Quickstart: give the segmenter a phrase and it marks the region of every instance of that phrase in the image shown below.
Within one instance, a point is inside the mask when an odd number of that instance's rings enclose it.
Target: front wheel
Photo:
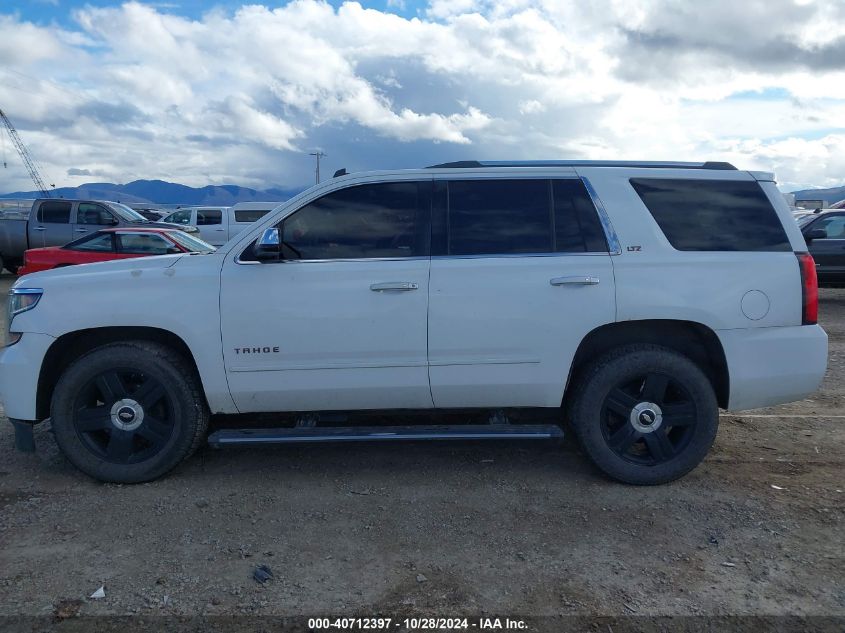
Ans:
[[[585,451],[598,468],[614,479],[630,484],[647,485],[666,483],[687,474],[702,461],[715,440],[718,424],[718,406],[711,383],[699,367],[685,356],[663,347],[651,345],[629,345],[614,351],[600,358],[587,368],[573,386],[570,413],[574,429]]]
[[[86,354],[73,363],[60,377],[52,397],[51,417],[57,443],[68,459],[83,472],[101,481],[121,483],[136,483],[152,480],[171,470],[197,448],[207,429],[209,413],[195,370],[184,358],[163,345],[140,340],[105,345]]]

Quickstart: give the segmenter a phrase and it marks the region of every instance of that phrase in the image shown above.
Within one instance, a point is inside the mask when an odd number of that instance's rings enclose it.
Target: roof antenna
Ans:
[[[341,168],[334,173],[333,177],[335,178],[349,174],[348,173],[348,172],[345,168]]]

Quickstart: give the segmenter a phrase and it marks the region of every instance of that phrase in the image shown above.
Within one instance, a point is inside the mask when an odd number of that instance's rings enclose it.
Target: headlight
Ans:
[[[12,320],[16,315],[29,310],[35,307],[43,294],[43,289],[29,288],[14,288],[9,291],[8,312],[8,323],[11,328]]]

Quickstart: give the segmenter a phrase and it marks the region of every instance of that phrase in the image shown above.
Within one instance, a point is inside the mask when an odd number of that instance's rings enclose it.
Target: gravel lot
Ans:
[[[810,400],[742,415],[724,415],[715,447],[704,464],[681,481],[661,487],[638,488],[612,483],[595,472],[570,439],[561,447],[542,444],[420,444],[213,450],[207,448],[162,481],[138,486],[101,485],[74,470],[59,453],[45,424],[36,429],[37,454],[15,453],[11,425],[0,423],[0,616],[44,616],[54,623],[72,615],[394,615],[628,616],[633,615],[792,615],[845,617],[845,541],[843,537],[845,413],[845,289],[821,290],[821,320],[831,339],[829,369],[822,390]],[[276,578],[261,586],[250,577],[254,566],[261,563],[271,566]],[[105,584],[105,599],[87,598]],[[0,291],[4,296],[12,277],[2,276]]]

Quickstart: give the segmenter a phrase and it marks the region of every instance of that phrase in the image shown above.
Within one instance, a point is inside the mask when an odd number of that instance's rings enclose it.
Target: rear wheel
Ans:
[[[57,443],[69,460],[82,471],[102,482],[134,483],[152,480],[168,472],[194,451],[206,432],[209,415],[195,370],[185,359],[166,347],[155,343],[138,341],[110,344],[93,350],[72,364],[60,377],[52,398],[51,415]]]
[[[585,451],[598,468],[615,479],[628,483],[645,485],[666,483],[686,474],[699,464],[712,446],[718,428],[718,407],[712,385],[700,368],[687,358],[669,349],[651,345],[631,345],[619,349],[595,361],[572,386],[573,402],[570,411],[573,425]]]

